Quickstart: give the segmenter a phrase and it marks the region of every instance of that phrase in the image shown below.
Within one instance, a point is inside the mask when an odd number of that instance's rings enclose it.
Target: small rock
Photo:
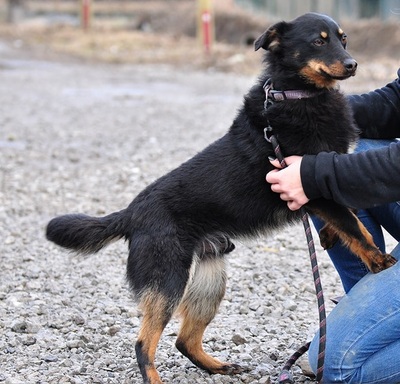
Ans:
[[[121,312],[120,308],[116,307],[108,307],[106,308],[105,309],[105,313],[115,315],[120,315],[121,313]]]
[[[109,327],[108,332],[109,335],[113,336],[120,331],[121,327],[117,325],[116,325]]]
[[[256,310],[260,307],[260,303],[258,302],[253,302],[249,304],[249,309],[253,311],[258,311]]]
[[[24,321],[22,322],[15,323],[11,326],[11,330],[14,332],[19,333],[27,333],[27,327],[28,327],[26,322]]]
[[[315,378],[315,375],[311,368],[307,358],[305,356],[301,356],[297,362],[296,361],[296,365],[297,365],[301,368],[303,375],[311,378]]]
[[[242,345],[246,343],[248,341],[245,338],[238,334],[234,334],[236,335],[233,335],[231,341],[232,339],[232,342],[236,345]]]
[[[241,361],[246,361],[244,362],[252,361],[253,359],[253,358],[250,354],[246,353],[243,353],[239,355],[240,362]]]
[[[54,355],[46,355],[42,357],[42,360],[46,362],[56,362],[58,361],[58,357]]]
[[[8,346],[7,346],[5,350],[5,353],[10,354],[16,353],[14,352],[16,351],[14,347]]]
[[[82,315],[78,314],[74,314],[72,318],[72,321],[77,325],[84,325],[85,323],[85,319]]]
[[[13,332],[20,333],[36,333],[40,330],[40,326],[39,325],[32,322],[26,321],[15,322],[11,327],[11,329]]]
[[[276,361],[278,360],[278,355],[276,353],[272,352],[271,354],[270,352],[270,356],[271,360]]]
[[[77,340],[73,340],[67,341],[67,343],[66,344],[69,349],[78,348],[83,348],[84,346],[84,344],[82,340],[81,340],[75,339]]]
[[[295,311],[297,308],[297,303],[291,300],[288,300],[283,303],[283,307],[287,310],[291,311]]]
[[[30,336],[26,337],[26,338],[22,340],[22,344],[28,346],[36,344],[36,338],[32,336]]]
[[[60,365],[66,367],[71,367],[73,364],[70,359],[65,359],[65,361],[64,359]]]
[[[270,384],[271,382],[271,380],[269,376],[264,376],[266,377],[262,377],[258,382],[260,384]]]

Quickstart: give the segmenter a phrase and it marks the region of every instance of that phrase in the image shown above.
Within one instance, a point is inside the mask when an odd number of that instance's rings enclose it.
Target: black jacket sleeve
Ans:
[[[365,208],[400,200],[400,141],[381,148],[357,153],[340,155],[334,152],[329,153],[323,152],[316,155],[304,155],[301,165],[301,176],[304,192],[309,199],[313,199],[323,197],[327,199],[332,199],[344,206],[355,208]]]
[[[361,136],[368,138],[393,138],[400,137],[400,68],[398,71],[398,78],[384,87],[366,94],[349,96],[348,98],[354,114],[355,119],[361,131]]]

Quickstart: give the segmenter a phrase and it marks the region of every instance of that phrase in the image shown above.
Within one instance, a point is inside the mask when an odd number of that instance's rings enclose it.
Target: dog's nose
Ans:
[[[349,73],[354,73],[356,71],[358,63],[357,65],[357,63],[354,59],[350,58],[346,59],[343,64],[345,65],[344,66]]]

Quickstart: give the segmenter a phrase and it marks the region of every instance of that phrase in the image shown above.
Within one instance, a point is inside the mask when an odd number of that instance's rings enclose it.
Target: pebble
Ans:
[[[246,339],[240,335],[236,334],[234,335],[233,335],[231,340],[232,340],[235,345],[241,345],[246,343]]]
[[[46,362],[56,362],[58,361],[58,357],[54,355],[47,355],[43,357],[42,360]]]
[[[40,326],[37,324],[33,322],[29,321],[20,321],[22,322],[17,322],[12,325],[11,324],[11,329],[13,332],[20,333],[36,333],[40,330]]]
[[[67,343],[66,344],[69,349],[73,349],[82,348],[84,347],[84,342],[81,340],[70,340],[72,341],[67,341]]]

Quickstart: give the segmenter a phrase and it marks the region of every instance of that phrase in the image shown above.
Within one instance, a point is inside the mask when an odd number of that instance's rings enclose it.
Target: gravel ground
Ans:
[[[126,244],[118,242],[91,258],[67,253],[45,240],[44,229],[49,219],[58,214],[74,212],[102,215],[125,207],[143,187],[194,154],[227,130],[246,91],[255,79],[229,74],[198,72],[159,65],[140,66],[87,64],[70,60],[34,60],[22,52],[13,50],[5,44],[0,44],[0,259],[0,383],[141,383],[134,354],[134,344],[141,318],[125,282]],[[218,314],[205,334],[205,348],[215,357],[247,366],[249,371],[234,377],[212,376],[195,367],[175,349],[174,344],[179,323],[176,319],[169,324],[161,340],[156,360],[162,380],[172,383],[274,383],[284,362],[297,347],[310,338],[319,320],[304,233],[301,224],[245,244],[238,244],[235,252],[229,255],[229,276],[227,292]],[[340,282],[326,255],[317,247],[326,299],[342,294]],[[310,382],[296,366],[294,370],[297,382]]]

